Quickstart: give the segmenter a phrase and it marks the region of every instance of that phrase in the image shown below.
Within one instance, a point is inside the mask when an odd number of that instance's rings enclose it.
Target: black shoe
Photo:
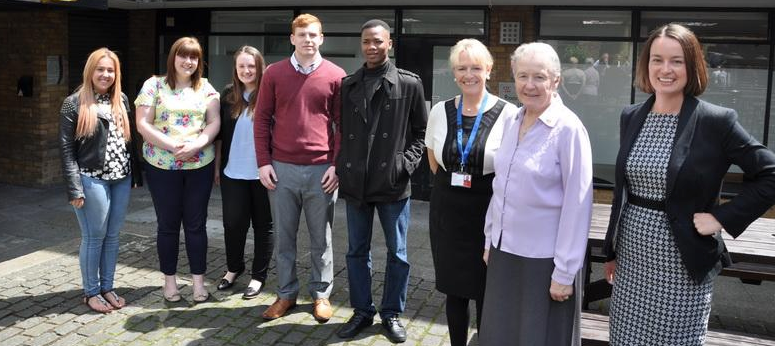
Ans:
[[[243,296],[242,294],[242,299],[249,300],[254,298],[258,296],[264,287],[263,282],[257,289],[250,286],[248,286],[245,290]]]
[[[223,277],[217,286],[217,290],[225,290],[231,288],[236,281],[239,276],[244,272],[244,268],[243,270],[238,271],[231,282],[224,278]]]
[[[338,337],[345,339],[353,338],[364,329],[372,325],[373,323],[373,318],[367,317],[357,313],[354,313],[352,317],[343,325],[339,329],[336,333]]]
[[[406,331],[404,327],[399,320],[398,316],[391,316],[382,320],[382,327],[386,330],[386,335],[391,342],[396,343],[402,343],[406,341],[407,336]]]

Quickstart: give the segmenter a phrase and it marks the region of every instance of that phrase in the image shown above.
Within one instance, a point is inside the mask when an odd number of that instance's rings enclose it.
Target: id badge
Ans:
[[[463,172],[453,172],[451,176],[451,185],[454,186],[468,188],[472,187],[471,186],[471,175]]]

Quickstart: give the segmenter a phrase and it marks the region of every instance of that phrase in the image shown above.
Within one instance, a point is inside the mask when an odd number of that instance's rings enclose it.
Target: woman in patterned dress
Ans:
[[[85,296],[84,301],[94,312],[107,313],[115,309],[121,309],[127,302],[114,291],[113,282],[118,253],[119,233],[124,221],[131,186],[141,185],[141,177],[132,140],[134,127],[127,98],[121,91],[121,74],[119,60],[115,53],[105,47],[90,53],[83,72],[83,82],[73,94],[66,98],[61,108],[60,125],[60,142],[63,175],[67,184],[69,200],[75,211],[82,233],[79,259]]]
[[[165,276],[163,295],[166,300],[173,302],[181,300],[177,285],[176,276],[179,246],[179,235],[182,222],[190,270],[193,277],[193,301],[198,302],[206,301],[210,296],[204,285],[207,246],[206,223],[207,209],[214,176],[214,164],[215,152],[212,143],[220,129],[220,112],[219,93],[203,77],[202,47],[194,37],[182,37],[172,45],[167,61],[167,72],[165,76],[153,76],[145,82],[135,102],[137,109],[137,128],[144,138],[143,153],[146,163],[146,175],[157,218],[157,248],[161,270]]]
[[[722,228],[735,238],[775,202],[775,155],[751,137],[737,122],[737,112],[696,99],[707,87],[707,70],[701,46],[692,32],[681,25],[669,24],[655,30],[646,42],[638,61],[636,83],[641,90],[652,95],[647,101],[625,108],[621,118],[621,144],[616,166],[616,184],[611,216],[604,249],[609,260],[605,265],[606,277],[613,285],[610,313],[611,345],[704,345],[710,311],[714,277],[730,262],[720,232]],[[719,205],[718,199],[723,179],[732,163],[742,168],[747,178],[741,193],[727,203]]]
[[[486,267],[482,258],[484,250],[484,235],[483,230],[485,215],[492,192],[492,180],[494,176],[493,159],[501,141],[505,119],[515,117],[517,107],[489,93],[485,88],[493,65],[493,58],[484,44],[474,39],[464,39],[452,47],[449,60],[457,85],[461,91],[461,95],[436,104],[430,112],[425,141],[428,151],[428,160],[434,176],[434,186],[431,193],[429,222],[431,246],[435,273],[436,289],[446,294],[446,312],[451,344],[455,346],[466,345],[468,341],[469,313],[469,301],[475,301],[477,330],[480,326],[486,276]],[[452,178],[466,175],[471,178],[467,186]],[[458,131],[462,134],[458,143]]]

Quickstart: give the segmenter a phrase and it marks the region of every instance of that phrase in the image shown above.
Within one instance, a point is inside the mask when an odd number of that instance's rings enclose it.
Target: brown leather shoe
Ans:
[[[324,298],[319,299],[315,300],[313,310],[313,315],[316,320],[322,323],[326,322],[332,317],[333,311],[330,303],[328,299]]]
[[[278,298],[275,302],[263,312],[262,317],[267,320],[272,320],[281,317],[286,314],[286,312],[296,306],[296,301]]]

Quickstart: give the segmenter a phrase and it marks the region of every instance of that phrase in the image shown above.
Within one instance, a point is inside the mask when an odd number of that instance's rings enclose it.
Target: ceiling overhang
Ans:
[[[441,0],[361,0],[357,1],[345,0],[214,0],[108,0],[110,8],[134,9],[192,8],[197,7],[314,7],[345,6],[371,7],[382,6],[493,6],[522,5],[593,6],[682,7],[708,7],[739,8],[743,7],[754,8],[775,8],[775,0],[679,0],[587,0],[579,2],[578,0]]]

